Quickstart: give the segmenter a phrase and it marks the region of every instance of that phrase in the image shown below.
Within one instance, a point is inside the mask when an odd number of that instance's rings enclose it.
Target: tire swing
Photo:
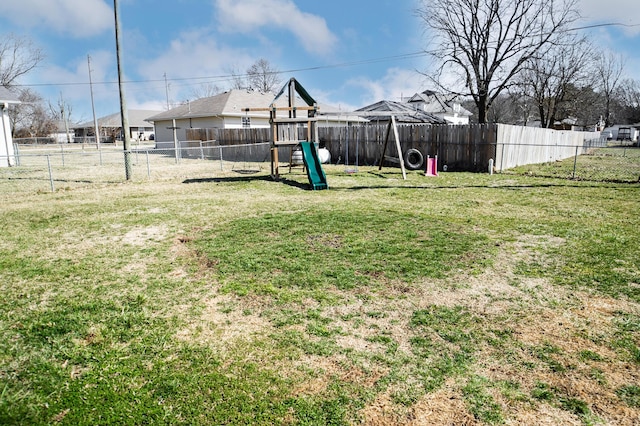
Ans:
[[[404,161],[407,169],[412,170],[416,170],[420,169],[423,165],[424,161],[422,153],[416,149],[410,149],[406,151],[404,157]]]

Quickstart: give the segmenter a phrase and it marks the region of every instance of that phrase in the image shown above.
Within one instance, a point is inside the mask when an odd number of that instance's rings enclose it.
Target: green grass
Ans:
[[[0,169],[0,371],[0,424],[305,424],[408,423],[431,411],[433,423],[453,418],[485,424],[509,423],[550,410],[586,424],[613,421],[621,404],[638,418],[637,366],[640,361],[640,304],[639,186],[619,183],[590,183],[512,175],[446,174],[431,179],[413,171],[405,182],[395,170],[362,169],[353,175],[327,166],[328,191],[306,191],[304,173],[286,174],[284,182],[273,182],[263,174],[247,177],[210,172],[200,180],[167,177],[163,181],[74,187],[52,193],[17,187],[14,170],[6,181]]]
[[[548,177],[564,179],[585,180],[608,182],[614,182],[637,183],[640,179],[640,151],[639,147],[621,146],[611,146],[611,147],[592,149],[580,154],[577,158],[573,157],[560,161],[516,167],[507,171],[507,173],[526,174],[533,176]]]

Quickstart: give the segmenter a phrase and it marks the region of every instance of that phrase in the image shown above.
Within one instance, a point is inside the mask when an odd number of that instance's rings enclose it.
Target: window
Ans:
[[[242,118],[242,127],[245,128],[250,128],[251,126],[251,122],[250,117],[245,116],[243,117]]]

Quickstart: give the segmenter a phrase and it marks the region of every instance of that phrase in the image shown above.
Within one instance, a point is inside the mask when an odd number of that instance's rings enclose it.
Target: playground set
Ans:
[[[303,166],[305,170],[312,189],[317,190],[328,189],[327,179],[318,154],[318,119],[320,112],[317,103],[295,78],[291,78],[282,88],[275,97],[270,106],[266,108],[244,108],[244,112],[255,111],[268,111],[270,115],[271,135],[270,159],[271,163],[271,177],[275,180],[280,180],[280,171],[279,148],[289,147],[289,171],[291,171],[294,148],[299,147],[302,153]],[[405,160],[411,165],[410,154],[404,160],[398,134],[397,125],[394,112],[382,112],[378,114],[391,117],[387,130],[383,149],[379,162],[379,170],[382,170],[384,160],[400,164],[403,179],[406,180]],[[437,156],[427,158],[425,176],[437,176]],[[397,157],[386,155],[387,148],[392,130],[393,132]],[[277,106],[276,102],[286,91],[288,100],[287,106]],[[377,113],[369,111],[365,112],[354,111],[347,114],[354,115],[371,116]],[[306,105],[297,107],[296,101],[298,97],[304,101]],[[421,166],[423,160],[420,151],[410,149],[420,155],[419,162]],[[287,117],[278,116],[278,112],[287,112]],[[298,112],[305,112],[304,116],[298,116]],[[332,112],[324,112],[323,115],[330,115]],[[304,133],[304,138],[300,139],[300,133]]]

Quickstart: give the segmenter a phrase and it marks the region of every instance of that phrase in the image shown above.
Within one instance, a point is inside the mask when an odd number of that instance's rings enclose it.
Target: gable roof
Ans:
[[[363,114],[364,117],[372,121],[387,121],[391,120],[391,114],[388,115],[380,114],[386,112],[394,112],[396,121],[402,123],[411,123],[446,124],[446,120],[424,111],[418,110],[411,105],[401,102],[383,100],[356,110],[359,112],[376,112],[370,116]]]
[[[453,95],[447,95],[430,90],[426,90],[421,93],[414,94],[407,102],[410,103],[424,103],[424,111],[433,114],[452,113],[456,113],[461,116],[470,116],[473,114],[461,106],[459,106],[459,111],[455,111],[453,106],[454,104],[461,105],[456,100],[457,96]]]
[[[3,86],[0,86],[0,102],[4,103],[15,104],[21,103],[21,102],[18,97],[14,92]]]
[[[147,116],[146,121],[151,122],[163,121],[175,119],[202,118],[220,116],[243,116],[248,115],[254,117],[260,117],[269,118],[269,111],[253,111],[249,112],[245,111],[248,108],[268,108],[275,102],[276,106],[281,107],[288,106],[288,97],[287,95],[274,98],[274,94],[240,89],[234,89],[223,93],[209,97],[198,99],[155,115]],[[318,104],[319,112],[337,112],[339,109],[323,104]],[[305,92],[305,99],[300,99],[306,103],[314,100]],[[299,92],[298,96],[303,96]],[[355,120],[359,120],[356,116]]]
[[[129,109],[128,111],[129,127],[150,127],[149,123],[145,121],[147,117],[156,113],[159,111],[149,110],[139,110]],[[99,127],[114,128],[119,128],[122,126],[121,121],[121,116],[120,111],[97,119]],[[72,126],[74,129],[93,128],[94,124],[93,120]]]
[[[235,89],[213,96],[190,101],[186,104],[173,108],[169,110],[146,118],[149,122],[175,119],[194,118],[198,118],[237,114],[235,115],[245,114],[244,108],[266,108],[273,102],[273,94],[269,94],[245,90]],[[268,117],[268,111],[260,114]]]

